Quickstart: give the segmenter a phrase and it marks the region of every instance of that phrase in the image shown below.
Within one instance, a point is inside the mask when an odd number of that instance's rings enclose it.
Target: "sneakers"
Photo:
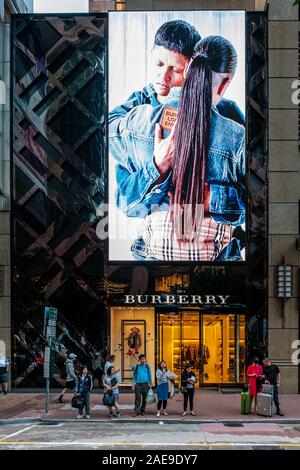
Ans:
[[[163,414],[163,415],[168,416],[168,414],[164,409]]]
[[[186,416],[187,414],[187,412],[185,410],[182,414],[182,416]]]
[[[90,415],[86,415],[85,417],[86,419],[90,419]]]
[[[113,417],[120,417],[121,415],[120,411],[119,411],[115,413],[113,413]]]
[[[191,411],[190,414],[193,416],[195,416],[195,412]]]
[[[78,419],[82,419],[83,417],[83,415],[77,415],[76,419],[77,418]]]
[[[57,403],[64,403],[64,401],[62,397],[63,396],[59,396],[57,400]]]
[[[158,417],[160,417],[160,411],[158,411],[156,415]]]

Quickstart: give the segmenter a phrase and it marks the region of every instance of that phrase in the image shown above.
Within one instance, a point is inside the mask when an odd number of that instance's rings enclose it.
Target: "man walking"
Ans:
[[[64,403],[63,397],[65,393],[69,390],[73,392],[77,391],[76,390],[77,384],[77,377],[75,372],[74,365],[75,360],[77,357],[77,355],[73,353],[70,353],[65,363],[66,371],[66,386],[61,393],[58,398],[57,402],[60,403]]]
[[[265,383],[273,385],[273,396],[275,405],[277,410],[276,414],[280,416],[284,416],[280,409],[279,399],[278,394],[279,394],[278,390],[280,386],[280,371],[279,367],[275,364],[272,364],[268,357],[263,360],[263,372],[265,379]]]
[[[133,382],[135,393],[135,410],[133,416],[136,416],[140,414],[144,417],[146,405],[146,399],[150,386],[151,388],[152,379],[151,374],[151,370],[150,366],[146,362],[146,358],[144,354],[140,354],[139,357],[139,363],[135,367],[133,373]]]

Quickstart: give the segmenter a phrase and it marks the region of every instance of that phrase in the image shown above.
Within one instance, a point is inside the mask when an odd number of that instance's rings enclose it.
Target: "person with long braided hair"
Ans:
[[[234,227],[238,227],[245,222],[245,128],[237,123],[220,115],[217,110],[216,105],[223,95],[234,75],[237,64],[237,56],[234,48],[228,40],[219,36],[210,36],[200,41],[196,46],[193,57],[186,69],[184,85],[180,96],[180,89],[172,90],[173,99],[176,92],[180,100],[177,121],[171,136],[161,141],[160,126],[156,124],[156,142],[155,155],[163,160],[167,155],[172,167],[172,176],[169,194],[170,204],[167,210],[159,210],[146,217],[142,225],[140,236],[133,246],[133,252],[153,260],[178,260],[213,261],[217,259],[231,260],[242,260],[238,242],[232,235]]]
[[[135,154],[137,158],[142,158],[144,152],[153,153],[155,162],[165,169],[165,174],[161,174],[161,178],[169,181],[168,195],[142,222],[139,236],[131,248],[135,258],[156,260],[239,261],[243,259],[241,253],[241,241],[233,235],[234,229],[243,232],[241,225],[245,223],[245,204],[246,200],[245,128],[236,122],[221,115],[218,111],[217,106],[234,76],[237,65],[237,54],[232,44],[226,39],[220,36],[209,36],[196,44],[192,58],[185,67],[183,88],[172,88],[166,101],[161,108],[153,108],[148,105],[140,105],[129,113],[124,123],[123,144],[129,155]],[[163,121],[165,111],[172,114],[174,110],[178,111],[177,122],[168,138],[162,139],[162,129],[159,123]],[[148,123],[145,129],[141,128],[141,121]]]

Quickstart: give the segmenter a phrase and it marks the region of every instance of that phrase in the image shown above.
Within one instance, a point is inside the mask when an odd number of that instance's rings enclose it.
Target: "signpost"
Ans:
[[[44,314],[44,334],[47,338],[48,346],[45,347],[44,358],[44,378],[46,378],[46,395],[45,412],[48,413],[49,406],[50,386],[50,381],[52,374],[54,357],[53,354],[54,349],[53,346],[53,341],[56,337],[56,330],[57,314],[58,312],[56,308],[50,307],[45,307]]]

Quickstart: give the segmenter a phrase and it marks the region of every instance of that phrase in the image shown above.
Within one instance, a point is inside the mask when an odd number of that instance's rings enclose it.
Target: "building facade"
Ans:
[[[267,354],[280,366],[282,373],[282,392],[299,393],[299,366],[291,361],[299,336],[299,249],[299,163],[298,104],[291,99],[298,79],[298,7],[290,0],[256,1],[152,1],[147,2],[147,9],[247,9],[247,94],[249,205],[248,262],[242,266],[165,265],[149,266],[112,265],[107,262],[106,247],[95,239],[96,221],[92,211],[105,197],[106,166],[99,166],[99,148],[105,147],[105,134],[95,130],[98,122],[103,122],[103,116],[95,111],[92,100],[87,104],[88,95],[101,100],[96,90],[104,91],[101,70],[91,71],[88,59],[80,62],[75,52],[68,47],[66,30],[78,33],[77,49],[83,50],[88,40],[105,62],[105,45],[102,39],[105,26],[97,12],[112,8],[111,2],[90,2],[91,20],[98,31],[91,40],[85,18],[65,19],[63,28],[57,28],[58,18],[44,17],[30,34],[44,33],[46,53],[50,50],[44,75],[56,77],[56,91],[46,87],[42,95],[39,87],[44,77],[35,74],[31,61],[40,54],[16,27],[14,39],[14,95],[13,162],[11,166],[13,176],[12,201],[0,215],[2,283],[0,336],[7,346],[7,354],[13,358],[12,387],[43,386],[42,372],[36,365],[46,343],[42,333],[44,305],[52,305],[59,310],[58,337],[53,387],[62,383],[61,371],[65,350],[71,350],[96,373],[107,353],[115,354],[117,367],[121,369],[123,385],[131,382],[131,371],[139,353],[146,353],[153,368],[163,357],[179,375],[185,364],[190,361],[198,374],[200,386],[235,386],[245,382],[245,368],[254,354],[261,358]],[[285,263],[293,267],[292,298],[278,299],[277,281],[278,266]],[[144,1],[131,0],[114,4],[115,9],[144,10]],[[54,51],[63,48],[63,62],[56,63]],[[85,88],[80,74],[90,75],[89,89]],[[65,89],[70,97],[76,90],[76,99],[63,102]],[[69,152],[67,162],[58,154],[62,148]],[[91,170],[96,174],[92,186],[86,176]],[[12,288],[14,303],[10,296],[10,271],[12,265]],[[36,145],[27,146],[30,133]],[[76,194],[86,194],[86,199],[76,198]],[[10,242],[12,246],[12,263],[9,254]],[[45,134],[41,122],[48,126]],[[17,49],[22,42],[22,53]]]
[[[33,11],[33,0],[1,0],[0,3],[0,349],[10,358],[12,357],[11,342],[11,266],[10,249],[11,245],[10,214],[10,192],[11,188],[10,183],[10,115],[10,78],[11,74],[10,43],[10,30],[11,14],[16,13],[29,13]]]

